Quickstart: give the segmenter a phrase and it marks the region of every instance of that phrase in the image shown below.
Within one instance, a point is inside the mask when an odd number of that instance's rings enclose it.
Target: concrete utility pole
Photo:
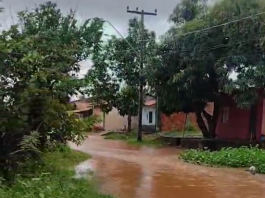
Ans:
[[[140,53],[140,72],[141,74],[143,69],[144,63],[145,54],[144,49],[145,48],[144,41],[144,16],[147,15],[156,16],[157,14],[157,10],[156,8],[154,13],[149,12],[145,12],[144,10],[139,11],[137,6],[136,10],[131,10],[130,11],[129,6],[127,6],[127,13],[136,14],[137,14],[141,15],[141,19],[140,24],[141,25],[140,30],[140,39],[141,44]],[[141,76],[139,79],[139,95],[138,114],[138,128],[137,137],[137,141],[142,141],[142,116],[143,98],[143,79]]]

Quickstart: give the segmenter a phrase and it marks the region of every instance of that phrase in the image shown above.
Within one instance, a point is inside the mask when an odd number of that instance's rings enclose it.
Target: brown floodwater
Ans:
[[[214,168],[199,166],[185,163],[178,159],[178,155],[181,151],[175,148],[163,148],[159,149],[144,147],[139,147],[128,145],[122,141],[112,140],[104,140],[100,135],[92,135],[80,146],[70,145],[75,149],[92,154],[95,168],[95,173],[102,192],[116,196],[118,198],[190,198],[194,197],[199,198],[258,198],[265,197],[265,178],[262,174],[253,176],[243,169]]]

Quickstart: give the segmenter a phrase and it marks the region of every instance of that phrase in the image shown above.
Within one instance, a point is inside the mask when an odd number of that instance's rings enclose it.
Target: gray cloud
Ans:
[[[160,35],[167,31],[170,25],[167,21],[168,17],[173,10],[174,6],[181,0],[166,0],[167,2],[160,0],[55,0],[55,1],[63,12],[68,12],[70,8],[77,9],[77,16],[81,21],[90,18],[96,17],[100,17],[105,19],[109,21],[124,35],[126,34],[128,21],[131,18],[140,16],[129,14],[126,11],[128,5],[132,9],[138,8],[150,12],[154,12],[155,9],[158,9],[158,13],[156,17],[152,16],[145,16],[145,23],[148,28],[155,31],[159,35]],[[2,25],[1,29],[8,28],[12,24],[16,22],[16,13],[27,8],[32,8],[41,3],[47,2],[46,0],[3,0],[2,4],[5,9],[5,12],[0,14],[0,24]],[[85,73],[91,65],[91,61],[86,61],[82,63],[81,75]],[[106,30],[111,33],[116,33],[111,26],[106,24]]]
[[[77,13],[78,18],[85,19],[95,17],[101,17],[109,21],[119,30],[123,33],[125,33],[127,28],[128,19],[136,16],[137,15],[127,14],[126,9],[128,5],[132,9],[138,8],[147,11],[153,12],[156,8],[158,10],[158,14],[156,17],[150,16],[146,16],[145,20],[147,27],[157,32],[157,34],[162,34],[168,29],[169,25],[167,21],[169,15],[173,10],[174,6],[180,1],[178,0],[167,0],[167,2],[160,0],[54,0],[58,4],[62,11],[66,12],[71,8],[75,8],[78,10]],[[5,26],[12,23],[11,14],[15,17],[15,13],[26,8],[26,7],[30,8],[40,3],[46,2],[43,0],[3,0],[3,4],[5,8],[5,13],[0,15],[1,19],[1,24]]]
[[[176,5],[181,0],[54,0],[58,5],[63,12],[67,12],[71,8],[77,9],[77,16],[81,21],[90,18],[96,17],[100,17],[105,19],[109,21],[124,35],[126,34],[128,21],[131,17],[132,18],[138,15],[129,14],[125,11],[128,5],[132,9],[139,7],[140,10],[143,9],[148,12],[153,12],[156,8],[158,11],[157,16],[145,16],[145,23],[148,28],[155,31],[159,35],[160,35],[167,31],[170,26],[167,20],[170,14],[173,10]],[[5,9],[5,12],[0,14],[0,24],[2,25],[1,29],[5,29],[16,21],[16,13],[27,8],[32,8],[39,4],[48,1],[46,0],[3,0],[2,4]],[[84,74],[92,64],[88,61],[82,63],[81,73]],[[106,24],[106,29],[108,32],[115,33],[112,27]]]

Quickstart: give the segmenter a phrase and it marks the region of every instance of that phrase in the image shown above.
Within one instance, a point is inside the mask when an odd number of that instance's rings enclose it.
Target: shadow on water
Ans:
[[[102,191],[116,196],[119,198],[174,198],[172,197],[189,198],[193,197],[200,198],[256,198],[265,197],[265,177],[261,175],[252,176],[244,170],[240,170],[224,168],[212,168],[188,164],[178,160],[178,155],[181,151],[174,148],[165,148],[157,149],[145,147],[137,147],[128,145],[121,141],[109,140],[105,140],[101,137],[96,135],[88,138],[83,145],[78,147],[70,145],[75,149],[90,153],[93,157],[95,172]]]

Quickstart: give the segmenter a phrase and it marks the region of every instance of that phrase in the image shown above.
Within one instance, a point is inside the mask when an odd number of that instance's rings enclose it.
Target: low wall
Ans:
[[[156,126],[154,125],[142,125],[142,131],[148,133],[154,133],[156,130]]]
[[[220,150],[223,148],[231,147],[234,148],[238,148],[244,146],[254,146],[258,145],[262,148],[263,146],[258,142],[254,142],[238,140],[220,140],[216,139],[212,140],[211,139],[193,138],[171,137],[163,136],[160,136],[160,140],[168,145],[173,146],[181,146],[182,148],[189,149],[204,149],[206,148],[213,151],[216,150]]]

